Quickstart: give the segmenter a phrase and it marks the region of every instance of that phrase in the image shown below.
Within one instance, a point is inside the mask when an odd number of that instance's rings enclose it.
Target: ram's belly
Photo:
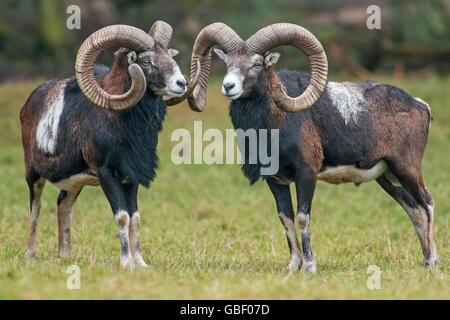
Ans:
[[[318,175],[318,179],[332,184],[350,183],[354,183],[358,184],[372,180],[376,179],[385,172],[388,168],[386,163],[383,159],[375,164],[376,165],[369,169],[360,169],[353,165],[344,165],[333,167],[327,167],[322,171]]]
[[[69,191],[78,191],[85,186],[98,186],[99,182],[98,178],[94,175],[87,173],[80,173],[71,176],[65,179],[54,182],[53,183],[55,186],[62,190]]]

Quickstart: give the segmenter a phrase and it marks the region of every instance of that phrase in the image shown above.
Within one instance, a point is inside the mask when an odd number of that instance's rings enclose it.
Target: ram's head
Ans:
[[[230,27],[222,23],[213,23],[200,31],[194,44],[191,65],[191,75],[194,80],[198,72],[198,64],[201,69],[199,80],[196,87],[192,91],[189,101],[190,107],[196,111],[204,111],[206,104],[206,92],[211,62],[211,48],[216,45],[220,48],[215,50],[216,54],[224,61],[227,67],[227,74],[223,80],[222,93],[231,99],[236,99],[250,95],[258,82],[258,78],[266,71],[272,97],[278,107],[287,112],[297,112],[307,108],[314,104],[320,96],[326,85],[328,68],[326,55],[320,42],[307,30],[297,25],[286,23],[274,24],[261,29],[244,42]],[[292,45],[304,52],[309,59],[310,63],[311,79],[305,91],[299,97],[289,97],[272,67],[278,60],[280,55],[270,51],[281,45]]]
[[[142,97],[149,87],[155,95],[173,97],[166,102],[171,105],[181,102],[187,96],[183,95],[188,91],[188,84],[173,57],[178,54],[177,50],[168,47],[172,34],[172,27],[163,21],[156,21],[148,33],[134,27],[126,25],[114,25],[102,28],[91,35],[86,39],[78,51],[75,68],[77,81],[82,91],[89,99],[100,107],[117,110],[121,110],[129,108],[136,104]],[[116,67],[127,67],[131,83],[127,92],[119,94],[107,92],[96,80],[93,70],[96,61],[101,52],[111,47],[122,47],[115,53]],[[193,79],[190,85],[195,86],[197,79]]]

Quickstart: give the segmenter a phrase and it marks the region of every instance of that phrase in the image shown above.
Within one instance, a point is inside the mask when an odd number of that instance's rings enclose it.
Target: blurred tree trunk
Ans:
[[[57,0],[38,0],[38,14],[37,25],[42,40],[49,50],[52,55],[57,55],[58,51],[63,47],[65,40],[65,9],[61,7],[62,2]]]

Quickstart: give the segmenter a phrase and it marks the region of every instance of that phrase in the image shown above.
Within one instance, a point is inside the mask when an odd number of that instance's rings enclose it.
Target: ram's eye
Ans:
[[[151,63],[147,60],[143,60],[145,61],[142,61],[142,64],[145,66],[149,66],[150,64]]]
[[[262,67],[262,64],[261,63],[257,63],[255,64],[251,67],[258,69]]]

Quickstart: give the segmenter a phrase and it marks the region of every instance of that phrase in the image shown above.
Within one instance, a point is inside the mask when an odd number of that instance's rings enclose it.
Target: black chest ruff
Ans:
[[[161,98],[152,96],[147,92],[139,103],[132,108],[122,113],[121,119],[123,126],[123,133],[120,146],[117,150],[116,158],[120,159],[118,164],[121,174],[132,182],[137,183],[148,187],[150,183],[155,177],[158,164],[158,158],[156,150],[158,141],[158,135],[161,130],[166,111],[165,104]]]
[[[253,184],[261,178],[261,169],[262,165],[257,156],[256,163],[250,163],[250,157],[249,153],[250,149],[249,143],[256,143],[255,149],[258,156],[260,153],[260,147],[258,129],[267,129],[269,128],[268,124],[270,115],[270,107],[267,99],[260,97],[262,98],[250,99],[241,99],[232,101],[229,110],[229,114],[235,130],[241,129],[241,130],[246,131],[250,129],[256,131],[256,141],[249,141],[248,137],[245,140],[245,145],[239,147],[241,154],[245,154],[243,158],[242,170],[244,174],[248,179],[251,185]],[[268,151],[270,151],[270,139],[267,139],[267,143]],[[265,153],[269,155],[271,153]]]

